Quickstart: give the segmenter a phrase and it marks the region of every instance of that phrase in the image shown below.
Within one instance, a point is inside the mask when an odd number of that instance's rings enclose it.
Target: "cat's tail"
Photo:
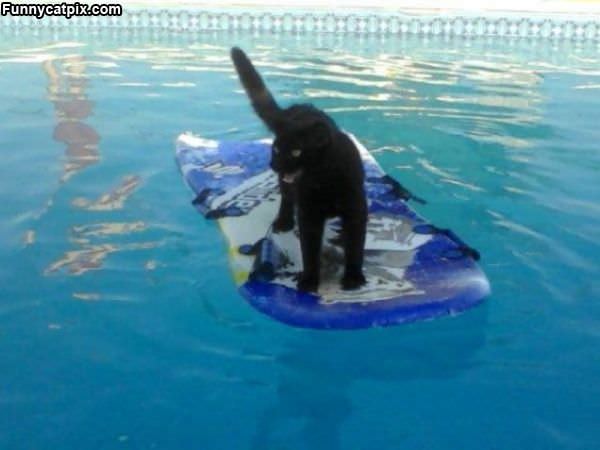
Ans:
[[[271,131],[275,132],[277,127],[278,120],[281,114],[281,109],[264,83],[261,77],[245,53],[238,47],[231,48],[231,57],[241,82],[247,94],[256,113],[263,121]]]

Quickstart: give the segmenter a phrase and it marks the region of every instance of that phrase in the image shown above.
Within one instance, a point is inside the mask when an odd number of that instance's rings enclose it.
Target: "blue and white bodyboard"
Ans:
[[[461,312],[480,303],[490,292],[489,282],[474,260],[479,256],[449,230],[441,230],[428,223],[409,208],[402,188],[386,175],[370,153],[350,134],[361,153],[366,173],[366,186],[369,208],[364,267],[367,284],[358,290],[345,291],[340,288],[343,265],[343,250],[339,243],[340,219],[331,219],[326,224],[323,243],[321,280],[318,294],[296,291],[295,275],[303,269],[297,229],[286,233],[271,233],[270,228],[278,210],[280,198],[276,174],[269,168],[271,141],[233,142],[209,140],[183,133],[176,141],[176,161],[187,184],[195,194],[194,206],[206,217],[217,220],[229,244],[229,254],[235,281],[243,297],[256,309],[280,321],[294,326],[325,329],[347,329],[394,325]]]

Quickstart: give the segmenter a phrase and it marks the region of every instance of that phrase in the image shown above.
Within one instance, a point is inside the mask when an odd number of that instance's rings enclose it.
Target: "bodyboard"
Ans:
[[[216,220],[227,240],[234,279],[243,297],[256,309],[280,321],[293,326],[326,329],[350,329],[393,325],[459,313],[480,303],[490,292],[489,282],[477,263],[478,253],[467,245],[453,232],[435,227],[413,211],[407,204],[410,194],[386,174],[373,157],[355,137],[350,135],[360,152],[364,164],[369,212],[365,250],[364,271],[368,283],[360,289],[345,291],[339,286],[343,268],[343,250],[340,244],[341,222],[335,218],[327,221],[323,239],[321,279],[318,294],[296,291],[296,275],[303,269],[297,228],[287,233],[273,233],[270,228],[278,210],[280,198],[277,176],[269,167],[270,140],[243,142],[209,140],[187,133],[179,136],[176,142],[176,162],[185,181],[195,195],[193,205],[207,218]]]

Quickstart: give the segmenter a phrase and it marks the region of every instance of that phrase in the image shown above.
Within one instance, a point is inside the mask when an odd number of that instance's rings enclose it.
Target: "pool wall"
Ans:
[[[600,42],[600,13],[591,13],[507,12],[495,10],[467,12],[459,10],[407,10],[401,12],[376,8],[369,10],[349,7],[341,12],[336,12],[319,9],[280,8],[276,10],[262,6],[244,7],[152,7],[124,6],[123,16],[101,17],[73,17],[69,19],[58,16],[52,16],[41,19],[25,16],[0,16],[0,27],[5,30],[78,28],[92,30],[111,28],[128,30],[157,29],[179,32],[223,31],[238,30],[264,32],[381,34],[390,36],[404,34],[477,37],[482,36],[553,39]]]

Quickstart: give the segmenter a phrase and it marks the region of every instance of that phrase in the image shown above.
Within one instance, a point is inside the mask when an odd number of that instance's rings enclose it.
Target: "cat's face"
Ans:
[[[293,183],[305,172],[318,165],[322,158],[328,144],[331,138],[328,127],[320,123],[314,123],[307,126],[291,129],[278,135],[272,145],[271,164],[271,168],[281,176],[284,182],[289,183]]]

